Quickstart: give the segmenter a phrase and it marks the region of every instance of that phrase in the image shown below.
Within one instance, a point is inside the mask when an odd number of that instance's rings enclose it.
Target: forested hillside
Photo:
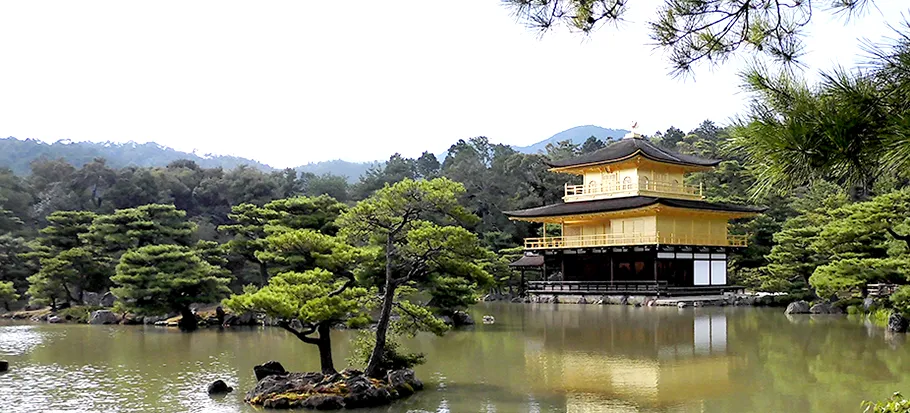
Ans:
[[[52,143],[29,139],[24,141],[11,137],[0,139],[0,167],[7,167],[17,174],[24,175],[30,173],[30,163],[38,159],[48,160],[62,159],[76,167],[81,167],[97,158],[105,159],[107,165],[113,168],[136,167],[163,167],[176,160],[191,160],[201,167],[231,169],[245,165],[267,172],[279,169],[252,159],[234,156],[188,153],[154,143],[75,142],[63,140]],[[529,146],[513,148],[520,153],[535,154],[546,150],[547,145],[563,141],[569,141],[578,145],[591,136],[602,140],[617,139],[623,136],[628,131],[603,128],[591,125],[570,128]],[[378,166],[382,162],[353,162],[340,159],[308,163],[294,167],[298,172],[319,175],[329,174],[345,177],[352,184],[371,168]],[[446,154],[442,153],[440,160],[445,158]]]
[[[11,137],[0,139],[0,167],[6,167],[18,174],[29,174],[31,162],[38,159],[52,160],[62,159],[74,166],[81,167],[97,158],[104,158],[109,166],[114,168],[133,167],[147,167],[164,166],[173,161],[184,159],[191,160],[201,167],[210,168],[218,167],[232,169],[241,165],[249,165],[266,171],[274,169],[267,165],[247,158],[219,155],[200,155],[180,151],[154,143],[75,142],[64,140],[51,143],[30,139],[21,140]]]

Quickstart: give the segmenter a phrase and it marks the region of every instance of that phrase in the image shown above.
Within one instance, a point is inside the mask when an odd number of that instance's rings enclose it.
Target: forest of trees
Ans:
[[[189,247],[204,242],[224,253],[222,267],[231,273],[235,290],[246,283],[263,283],[273,271],[256,253],[263,248],[261,240],[244,240],[251,233],[259,233],[264,240],[267,216],[303,207],[291,205],[297,197],[329,196],[340,205],[353,206],[385,186],[407,179],[422,181],[444,176],[466,187],[459,200],[479,219],[467,226],[490,251],[513,255],[523,238],[539,234],[540,226],[508,220],[501,212],[561,201],[563,185],[574,177],[547,171],[545,159],[560,159],[594,151],[610,144],[592,137],[580,146],[567,141],[548,146],[544,154],[523,154],[482,137],[455,142],[441,164],[429,151],[414,160],[395,154],[381,165],[371,169],[352,185],[339,176],[302,174],[289,169],[267,173],[244,165],[231,170],[201,168],[192,161],[175,161],[164,167],[110,169],[102,158],[77,168],[61,160],[33,161],[31,174],[23,177],[0,169],[0,225],[5,233],[0,238],[0,281],[11,282],[17,295],[25,295],[31,283],[56,259],[85,260],[87,266],[93,260],[71,249],[79,245],[57,245],[50,235],[55,232],[86,232],[98,220],[152,204],[172,205],[182,222],[193,228],[179,244]],[[875,174],[874,182],[857,193],[856,181],[813,171],[784,190],[763,190],[769,172],[749,155],[758,145],[746,141],[752,123],[722,128],[707,120],[687,133],[672,127],[648,137],[662,147],[707,158],[725,159],[714,171],[692,174],[690,183],[705,185],[707,201],[763,205],[770,208],[763,216],[734,223],[731,232],[750,235],[749,246],[734,258],[730,270],[734,280],[749,287],[781,292],[806,289],[814,273],[820,286],[832,278],[857,277],[850,285],[856,287],[861,280],[901,278],[905,251],[897,242],[907,231],[901,202],[906,177],[883,165]],[[848,236],[825,224],[845,226],[863,217],[855,209],[885,209],[868,219],[881,220],[886,214],[891,225],[860,225],[882,245],[855,242],[865,250],[840,253],[851,260],[837,264],[856,266],[855,260],[872,260],[874,271],[868,274],[831,266],[833,256],[823,246],[848,247],[832,236]],[[510,280],[508,272],[500,272],[496,281],[501,284]],[[311,206],[308,213],[325,212],[327,205]],[[784,185],[776,181],[770,186],[780,189]],[[87,279],[93,271],[81,269]],[[110,287],[103,282],[93,290]],[[49,261],[42,266],[38,256]]]

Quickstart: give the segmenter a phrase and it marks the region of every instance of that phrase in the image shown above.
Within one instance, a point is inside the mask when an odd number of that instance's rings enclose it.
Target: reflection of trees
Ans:
[[[416,369],[429,388],[387,411],[469,411],[610,412],[614,411],[683,412],[858,411],[862,399],[882,399],[893,391],[910,389],[910,348],[888,340],[879,328],[868,330],[858,322],[836,317],[784,317],[778,309],[732,308],[633,308],[618,306],[535,306],[496,304],[476,307],[472,315],[494,314],[497,323],[454,331],[443,337],[422,335],[404,342],[408,350],[425,352],[428,362]],[[91,391],[101,395],[86,410],[103,410],[113,402],[128,406],[211,406],[201,387],[214,378],[226,379],[239,390],[223,404],[239,410],[243,391],[253,387],[252,366],[273,358],[292,370],[302,371],[319,369],[317,352],[277,328],[219,330],[209,329],[186,336],[171,329],[111,326],[50,325],[33,327],[47,337],[18,360],[12,374],[28,374],[27,393],[32,400],[56,400],[75,410]],[[334,331],[336,364],[345,365],[355,331]],[[696,326],[699,320],[711,320],[712,334],[706,348]],[[13,386],[13,398],[21,394],[18,382]]]
[[[904,349],[891,349],[881,337],[867,337],[865,329],[855,322],[833,317],[816,318],[796,317],[792,323],[776,312],[753,310],[744,311],[735,318],[728,331],[730,341],[736,343],[741,362],[733,367],[732,374],[744,389],[753,388],[751,397],[738,397],[709,404],[709,411],[844,411],[845,407],[858,409],[862,399],[881,399],[896,390],[907,389],[910,382],[910,357]]]

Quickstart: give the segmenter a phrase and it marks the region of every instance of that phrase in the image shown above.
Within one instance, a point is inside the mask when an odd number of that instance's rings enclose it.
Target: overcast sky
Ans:
[[[706,118],[724,123],[743,109],[747,97],[738,91],[737,61],[718,69],[699,68],[693,80],[671,79],[663,56],[648,45],[646,25],[659,0],[636,0],[619,28],[605,27],[589,38],[567,33],[551,33],[542,38],[516,21],[498,0],[272,1],[66,1],[8,1],[0,3],[0,135],[44,140],[153,141],[182,150],[243,156],[281,167],[337,158],[354,161],[385,159],[395,151],[414,157],[426,149],[438,154],[460,138],[485,135],[495,142],[526,145],[573,126],[589,124],[624,129],[637,120],[645,134],[674,125],[688,131]],[[850,66],[860,55],[858,36],[877,40],[890,33],[885,23],[900,24],[905,1],[881,1],[861,19],[845,25],[843,19],[821,13],[808,38],[807,75],[837,64]]]

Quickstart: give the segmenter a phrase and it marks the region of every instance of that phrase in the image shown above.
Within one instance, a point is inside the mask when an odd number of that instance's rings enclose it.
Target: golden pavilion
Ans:
[[[730,220],[753,216],[765,209],[758,207],[705,202],[702,187],[685,184],[686,174],[711,170],[721,162],[673,152],[659,147],[634,132],[620,140],[594,152],[573,158],[547,163],[551,171],[581,176],[584,183],[576,185],[565,184],[563,202],[529,209],[504,212],[511,219],[545,224],[543,236],[524,240],[525,254],[541,256],[545,280],[529,284],[530,291],[552,294],[579,294],[598,293],[671,295],[720,293],[741,288],[727,284],[727,256],[736,249],[746,246],[747,236],[729,234],[728,227]],[[557,224],[560,229],[559,234],[547,234],[547,224]]]

